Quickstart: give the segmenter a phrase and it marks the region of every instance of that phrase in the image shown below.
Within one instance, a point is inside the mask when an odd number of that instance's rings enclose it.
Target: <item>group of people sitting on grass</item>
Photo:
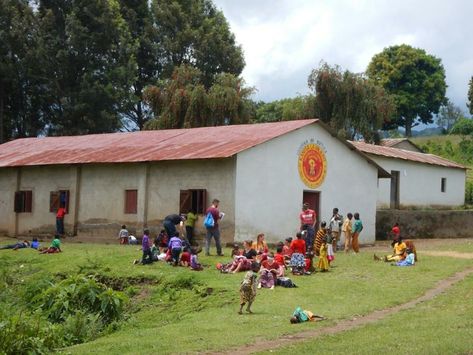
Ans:
[[[141,260],[135,259],[133,263],[136,264],[150,264],[157,261],[163,261],[169,263],[170,265],[188,267],[192,270],[199,271],[203,269],[202,265],[199,263],[197,254],[202,250],[200,247],[192,246],[185,240],[180,238],[179,234],[177,233],[172,237],[168,239],[167,233],[163,229],[153,241],[151,241],[150,236],[150,231],[146,228],[143,233],[142,244],[142,250],[143,254]]]
[[[374,254],[374,260],[377,261],[391,262],[391,265],[396,266],[414,266],[417,261],[417,253],[416,248],[412,240],[408,240],[404,241],[401,235],[400,230],[399,224],[396,222],[391,231],[392,242],[391,245],[393,249],[392,254],[386,255],[382,258]]]
[[[10,249],[15,251],[20,249],[31,248],[37,250],[42,254],[48,254],[61,252],[61,242],[58,236],[55,236],[51,243],[49,247],[45,247],[41,248],[39,242],[37,238],[33,238],[31,242],[26,240],[12,244],[5,245],[0,247],[0,250],[5,250]]]

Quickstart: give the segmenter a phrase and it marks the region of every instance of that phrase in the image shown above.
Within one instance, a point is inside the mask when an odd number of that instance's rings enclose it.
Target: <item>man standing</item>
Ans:
[[[56,235],[63,236],[64,236],[65,231],[64,230],[64,219],[66,212],[65,206],[62,202],[56,214]]]
[[[306,230],[307,232],[305,240],[307,250],[312,250],[314,242],[315,233],[316,215],[316,211],[309,209],[309,203],[303,203],[302,211],[299,216],[301,225],[300,228],[301,231]]]
[[[352,232],[352,223],[351,221],[353,217],[352,213],[348,213],[346,218],[342,226],[342,230],[344,234],[345,244],[345,248],[344,246],[345,253],[348,253],[351,244]]]
[[[220,240],[220,233],[218,224],[218,220],[221,219],[221,214],[218,209],[219,203],[219,199],[214,199],[211,206],[206,210],[206,214],[211,214],[213,218],[214,222],[213,227],[206,227],[206,239],[205,252],[207,256],[210,255],[210,245],[212,236],[215,240],[216,247],[218,256],[223,256]]]
[[[177,231],[176,229],[176,225],[180,226],[181,233],[182,232],[183,218],[179,215],[175,214],[171,214],[171,215],[166,216],[163,222],[163,226],[166,232],[169,239],[176,235]]]

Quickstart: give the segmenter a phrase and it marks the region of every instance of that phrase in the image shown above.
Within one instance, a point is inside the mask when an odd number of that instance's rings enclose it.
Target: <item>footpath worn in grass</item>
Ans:
[[[201,263],[210,265],[203,272],[196,272],[162,263],[144,266],[132,264],[132,260],[141,256],[137,246],[130,246],[64,243],[64,253],[51,255],[39,255],[32,250],[0,251],[0,263],[28,271],[28,273],[69,274],[94,271],[106,279],[135,279],[132,314],[118,331],[91,342],[64,349],[64,353],[123,353],[138,353],[142,354],[211,351],[218,351],[253,343],[259,339],[277,339],[280,335],[300,332],[307,326],[325,327],[333,325],[338,320],[347,319],[406,302],[421,295],[439,281],[472,264],[470,260],[443,257],[423,256],[420,263],[412,268],[399,268],[373,261],[372,252],[364,250],[358,255],[338,253],[331,272],[291,278],[300,287],[292,289],[259,290],[253,309],[254,315],[238,315],[239,286],[244,274],[221,274],[214,268],[217,261],[227,261],[230,257],[201,257]],[[297,305],[324,315],[330,320],[315,324],[294,326],[289,323],[289,318]],[[447,240],[438,250],[446,250],[449,245]],[[363,352],[364,348],[350,348],[352,352]]]
[[[333,335],[321,337],[291,346],[282,347],[274,350],[260,353],[285,354],[289,353],[300,354],[320,352],[334,354],[378,354],[392,351],[401,353],[418,354],[470,354],[473,350],[473,301],[473,276],[469,276],[446,292],[430,301],[418,305],[413,309],[402,311],[375,323]]]

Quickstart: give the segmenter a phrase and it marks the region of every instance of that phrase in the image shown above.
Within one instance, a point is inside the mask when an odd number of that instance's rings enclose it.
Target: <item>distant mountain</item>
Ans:
[[[417,131],[415,130],[412,131],[412,134],[414,137],[419,136],[429,136],[440,135],[444,134],[444,129],[440,127],[429,127],[422,130]]]

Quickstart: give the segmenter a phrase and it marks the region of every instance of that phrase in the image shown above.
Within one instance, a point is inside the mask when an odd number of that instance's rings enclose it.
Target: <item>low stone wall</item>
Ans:
[[[389,238],[388,234],[391,230],[395,222],[399,223],[401,230],[401,234],[403,238],[469,238],[473,237],[473,210],[378,210],[376,217],[376,240],[384,240]]]

